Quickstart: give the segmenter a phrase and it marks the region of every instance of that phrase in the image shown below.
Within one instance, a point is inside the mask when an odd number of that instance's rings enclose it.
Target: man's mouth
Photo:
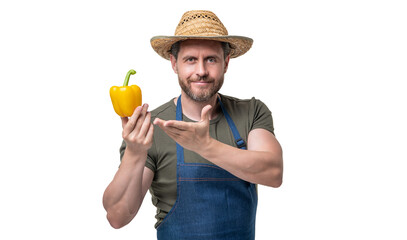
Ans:
[[[193,84],[197,86],[204,86],[208,85],[212,83],[211,81],[194,81],[190,83]]]
[[[208,79],[210,80],[190,80],[190,83],[211,83],[214,81],[212,80]]]

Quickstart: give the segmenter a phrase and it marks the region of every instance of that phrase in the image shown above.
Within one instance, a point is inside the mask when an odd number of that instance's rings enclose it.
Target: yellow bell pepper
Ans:
[[[135,75],[136,71],[132,69],[128,71],[128,72],[125,78],[123,86],[117,87],[119,86],[114,86],[110,88],[110,95],[114,110],[119,116],[124,117],[130,117],[133,113],[136,108],[142,104],[142,98],[141,89],[136,85],[128,86],[130,75]]]

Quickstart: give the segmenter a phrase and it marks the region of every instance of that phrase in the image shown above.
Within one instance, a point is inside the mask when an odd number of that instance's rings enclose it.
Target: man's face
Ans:
[[[178,74],[179,82],[182,90],[192,99],[199,102],[206,102],[218,92],[223,83],[224,77],[224,73],[226,73],[229,60],[229,56],[224,60],[224,54],[220,42],[204,40],[189,40],[181,42],[180,49],[177,60],[171,55],[171,61],[174,71]]]

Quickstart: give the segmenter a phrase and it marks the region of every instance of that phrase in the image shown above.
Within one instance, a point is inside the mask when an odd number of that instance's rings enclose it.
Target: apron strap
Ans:
[[[234,137],[235,141],[236,144],[239,149],[246,150],[247,148],[245,141],[242,139],[232,119],[228,113],[221,100],[219,96],[218,95],[218,100],[220,104],[221,108],[226,119]]]
[[[183,147],[177,143],[176,144],[177,162],[177,164],[184,164],[184,154]],[[177,102],[176,111],[176,120],[178,121],[182,121],[183,119],[182,109],[181,100],[181,94],[178,98]]]

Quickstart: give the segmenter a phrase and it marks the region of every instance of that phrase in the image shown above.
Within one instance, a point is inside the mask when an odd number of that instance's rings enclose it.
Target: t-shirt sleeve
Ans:
[[[272,116],[271,112],[268,108],[262,101],[253,99],[254,101],[254,105],[253,107],[254,111],[253,120],[253,124],[251,130],[259,128],[267,130],[274,134],[274,128]]]
[[[157,157],[156,149],[154,141],[153,144],[151,148],[149,150],[147,155],[147,159],[145,165],[148,168],[154,172],[155,172],[157,168],[156,161],[152,160]]]
[[[145,166],[154,172],[155,172],[156,168],[156,164],[155,163],[152,159],[153,154],[154,156],[154,151],[152,151],[156,148],[153,146],[149,149],[146,161]],[[124,140],[123,139],[120,149],[120,162],[122,159],[126,148],[126,144]]]

